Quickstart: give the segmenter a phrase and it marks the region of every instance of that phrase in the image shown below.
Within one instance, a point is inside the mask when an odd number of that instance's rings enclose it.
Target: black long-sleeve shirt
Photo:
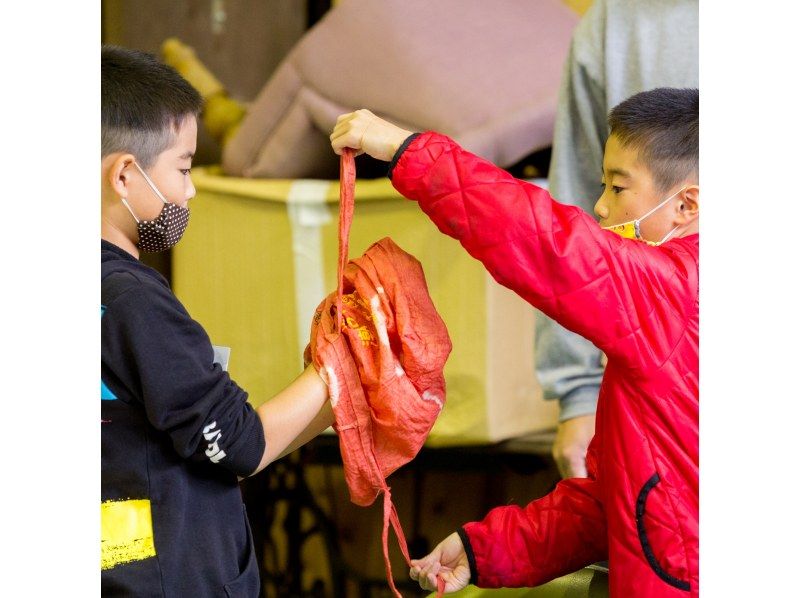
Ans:
[[[257,596],[258,575],[249,528],[236,477],[251,474],[260,462],[265,446],[262,424],[247,400],[247,395],[214,360],[211,342],[202,327],[192,319],[159,274],[113,244],[103,241],[101,251],[102,300],[101,339],[102,503],[102,583],[104,595],[149,596]]]

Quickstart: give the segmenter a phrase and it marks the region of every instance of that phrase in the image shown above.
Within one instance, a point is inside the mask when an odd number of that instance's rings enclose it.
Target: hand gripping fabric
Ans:
[[[445,325],[433,306],[420,263],[386,237],[371,246],[362,257],[348,262],[349,233],[354,207],[355,164],[352,152],[346,149],[341,158],[338,288],[321,303],[313,317],[310,344],[306,351],[306,362],[312,361],[328,384],[350,498],[356,505],[369,506],[383,492],[384,518],[382,538],[387,580],[396,596],[400,596],[393,581],[388,551],[388,530],[391,523],[405,559],[411,566],[406,542],[385,477],[414,458],[421,448],[445,403],[444,365],[451,350],[451,342]],[[444,581],[439,577],[439,594],[443,593]]]

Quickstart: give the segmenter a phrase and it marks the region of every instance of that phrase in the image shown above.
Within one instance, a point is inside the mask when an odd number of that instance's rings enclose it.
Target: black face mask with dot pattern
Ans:
[[[148,221],[143,220],[139,221],[137,226],[139,237],[138,247],[141,251],[154,253],[164,251],[174,246],[181,238],[188,224],[189,214],[189,209],[170,203],[165,203],[160,214],[156,219]]]
[[[152,190],[164,204],[159,216],[152,220],[139,220],[136,216],[125,198],[121,198],[123,203],[137,222],[137,228],[139,237],[138,248],[144,252],[156,253],[170,249],[180,240],[188,224],[189,214],[189,209],[167,201],[149,177],[135,161],[134,166],[139,170]]]

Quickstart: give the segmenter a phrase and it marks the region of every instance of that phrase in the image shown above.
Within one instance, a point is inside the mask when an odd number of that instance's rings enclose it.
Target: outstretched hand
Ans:
[[[437,545],[431,553],[421,559],[411,559],[410,577],[418,582],[423,590],[437,591],[437,575],[445,581],[445,593],[451,593],[462,589],[468,585],[471,575],[467,555],[460,537],[457,533],[453,533]]]
[[[356,151],[356,155],[366,153],[374,158],[384,161],[391,161],[395,153],[412,132],[403,129],[378,117],[368,110],[360,109],[353,112],[345,114],[338,117],[336,125],[330,137],[333,150],[337,155],[341,155],[343,148],[351,148]]]

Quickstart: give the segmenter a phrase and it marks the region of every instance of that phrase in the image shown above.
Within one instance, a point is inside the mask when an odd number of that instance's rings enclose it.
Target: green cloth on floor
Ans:
[[[456,598],[608,598],[608,577],[606,572],[592,568],[585,568],[573,573],[556,579],[546,584],[532,588],[524,588],[482,589],[471,585],[459,592],[447,595]],[[435,593],[429,596],[434,597]]]

